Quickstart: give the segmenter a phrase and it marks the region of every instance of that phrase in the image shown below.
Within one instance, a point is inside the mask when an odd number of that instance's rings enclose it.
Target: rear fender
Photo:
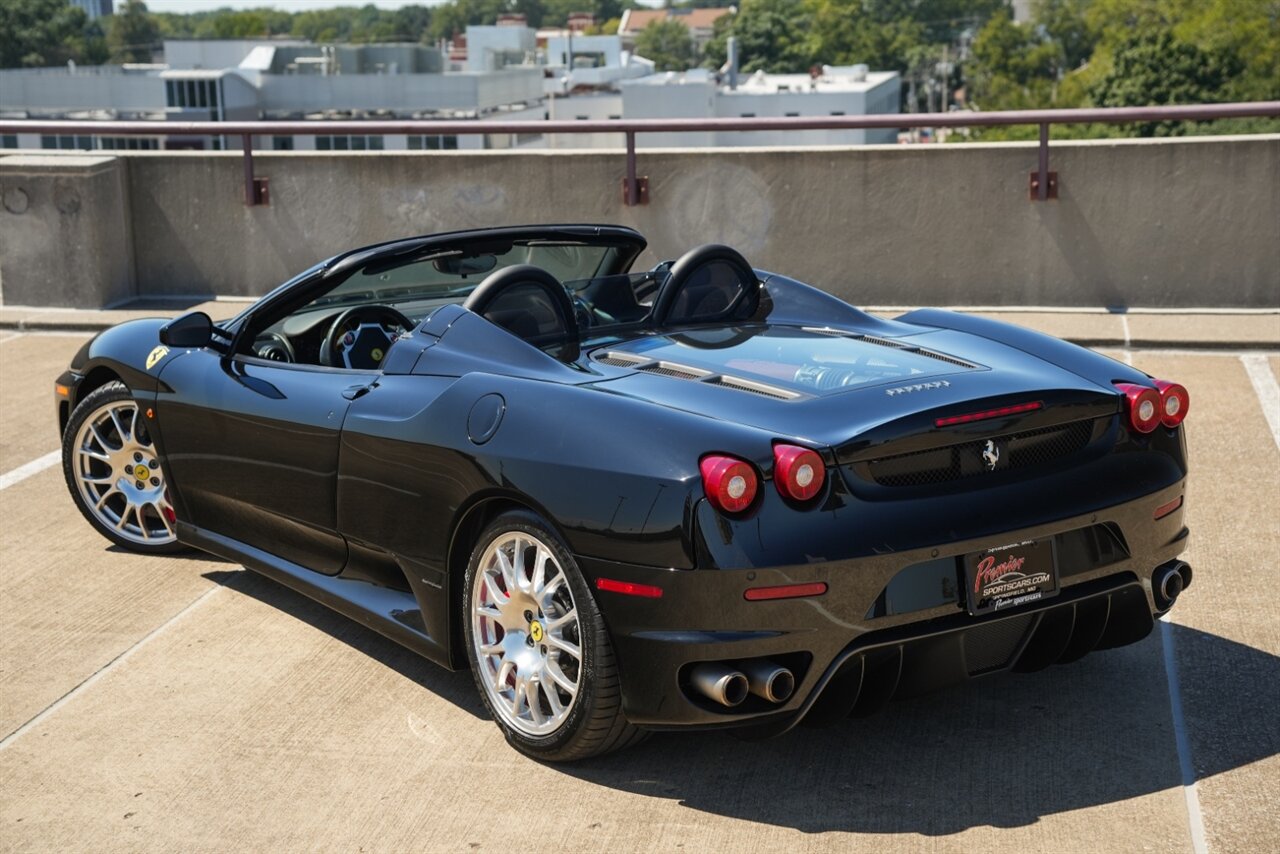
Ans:
[[[1077,375],[1104,388],[1110,388],[1113,381],[1145,383],[1149,377],[1139,370],[1086,348],[1049,335],[1004,322],[970,314],[965,314],[938,309],[920,309],[900,316],[897,320],[905,323],[958,331],[985,338],[1016,349]]]

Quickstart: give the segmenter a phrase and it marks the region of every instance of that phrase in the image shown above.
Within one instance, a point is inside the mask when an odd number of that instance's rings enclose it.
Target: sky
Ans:
[[[225,8],[243,9],[259,7],[273,7],[285,11],[294,12],[343,6],[363,6],[370,3],[384,9],[394,9],[409,5],[437,5],[445,0],[146,0],[148,9],[155,12],[194,12]],[[660,0],[640,0],[648,5],[660,5]],[[116,5],[121,5],[121,0],[117,0]]]

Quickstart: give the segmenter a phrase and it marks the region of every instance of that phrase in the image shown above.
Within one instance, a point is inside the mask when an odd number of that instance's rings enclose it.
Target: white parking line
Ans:
[[[1130,346],[1132,339],[1127,315],[1122,313],[1119,316],[1122,328],[1124,341],[1124,346],[1127,350]]]
[[[53,451],[45,455],[16,468],[0,476],[0,490],[6,489],[61,462],[61,451]]]
[[[1258,397],[1266,420],[1270,428],[1275,443],[1280,449],[1280,386],[1265,356],[1258,354],[1240,355],[1241,361]]]
[[[1197,854],[1207,854],[1207,848],[1203,819],[1196,782],[1180,693],[1180,682],[1175,659],[1174,636],[1167,614],[1160,620],[1161,638],[1175,740],[1185,801],[1188,813],[1189,828],[1193,850]]]
[[[0,740],[0,751],[2,751],[103,677],[111,670],[125,661],[141,647],[171,627],[202,604],[212,594],[222,587],[220,583],[203,593],[164,623],[150,632],[40,712],[9,734]]]

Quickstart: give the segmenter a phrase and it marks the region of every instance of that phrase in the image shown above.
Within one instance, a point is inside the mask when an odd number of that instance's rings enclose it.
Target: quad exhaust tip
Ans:
[[[1180,560],[1174,560],[1158,567],[1152,577],[1152,587],[1153,597],[1159,610],[1164,611],[1171,608],[1183,590],[1190,584],[1192,572],[1189,564]]]
[[[750,692],[771,703],[782,703],[790,698],[795,688],[795,678],[792,672],[787,668],[765,659],[756,659],[740,663],[742,671],[748,679]]]
[[[735,667],[716,662],[705,662],[694,667],[691,673],[692,682],[699,692],[713,701],[728,708],[736,707],[744,702],[749,692],[768,702],[778,704],[789,700],[795,689],[795,677],[791,670],[767,659],[754,659],[741,662]]]
[[[725,707],[736,707],[746,699],[750,686],[747,676],[741,672],[719,663],[706,662],[695,666],[691,673],[692,683],[703,695]]]

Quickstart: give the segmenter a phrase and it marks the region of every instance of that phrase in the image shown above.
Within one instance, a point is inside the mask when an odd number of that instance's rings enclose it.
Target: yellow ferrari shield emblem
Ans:
[[[133,472],[135,479],[139,481],[147,481],[151,476],[150,469],[144,465],[140,464],[134,466]]]
[[[530,636],[535,643],[541,643],[544,636],[544,630],[542,624],[536,620],[530,623]]]
[[[154,348],[147,357],[146,364],[146,369],[150,370],[162,359],[169,353],[169,348],[162,345]]]

